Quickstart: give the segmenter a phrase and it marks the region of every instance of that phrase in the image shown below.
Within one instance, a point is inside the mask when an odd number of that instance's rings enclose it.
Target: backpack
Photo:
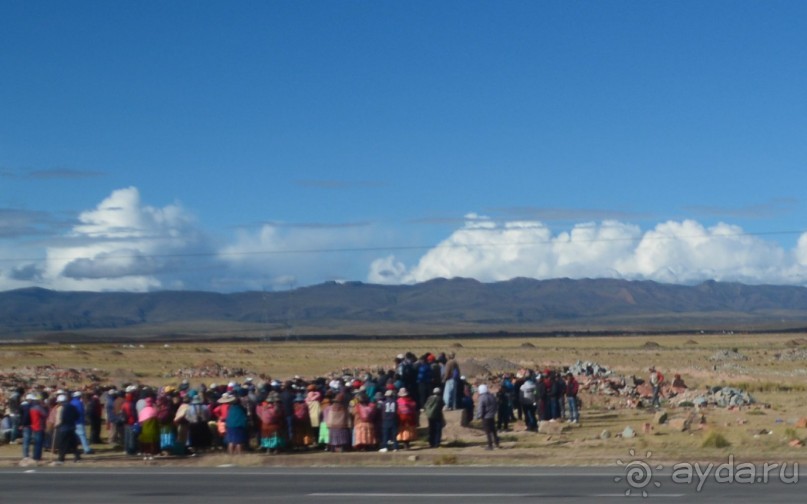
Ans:
[[[370,422],[373,418],[374,408],[372,407],[359,404],[357,406],[359,419],[363,422]]]
[[[521,397],[522,403],[527,404],[531,404],[535,402],[535,387],[526,387],[522,386],[521,391]]]
[[[309,415],[309,411],[307,405],[304,403],[295,403],[294,408],[294,418],[301,421],[306,419]]]

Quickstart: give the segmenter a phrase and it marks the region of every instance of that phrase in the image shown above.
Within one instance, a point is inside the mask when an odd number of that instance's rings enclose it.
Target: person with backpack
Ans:
[[[248,442],[248,412],[237,396],[233,394],[229,394],[225,399],[229,404],[225,419],[226,438],[228,455],[241,455]]]
[[[420,358],[417,363],[417,396],[416,401],[419,408],[422,408],[430,394],[429,393],[432,389],[432,367],[428,360],[429,358],[433,358],[430,353]]]
[[[397,405],[398,415],[398,433],[397,438],[399,442],[402,442],[407,450],[411,448],[411,443],[417,439],[418,413],[418,409],[415,400],[411,398],[407,388],[401,388],[398,393]]]
[[[444,403],[441,394],[441,388],[435,387],[431,396],[428,397],[424,405],[424,412],[428,421],[428,438],[429,446],[433,448],[438,448],[441,442],[443,428],[445,423],[443,412]]]
[[[204,404],[203,396],[199,393],[195,393],[190,400],[190,404],[184,414],[184,418],[187,422],[188,432],[188,446],[196,453],[209,449],[211,445],[212,437],[208,423],[210,420],[210,412],[208,406]]]
[[[293,408],[294,438],[291,445],[296,449],[307,449],[309,445],[313,444],[314,440],[310,414],[308,406],[302,393],[297,393],[294,399]]]
[[[358,400],[353,409],[353,426],[354,436],[353,447],[356,449],[363,449],[368,450],[372,448],[374,449],[377,444],[374,425],[376,405],[371,404],[367,395],[363,391],[358,395]]]
[[[537,431],[536,406],[536,384],[532,376],[530,376],[521,384],[519,401],[523,412],[527,431]]]
[[[73,453],[75,463],[80,461],[80,453],[78,448],[79,442],[76,433],[76,426],[79,420],[79,412],[75,406],[68,401],[66,393],[57,395],[57,404],[55,416],[55,443],[58,450],[58,463],[64,463],[67,453]]]

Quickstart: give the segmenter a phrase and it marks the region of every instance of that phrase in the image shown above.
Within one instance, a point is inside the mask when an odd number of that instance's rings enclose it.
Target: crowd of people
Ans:
[[[239,381],[192,385],[189,381],[158,387],[130,384],[121,387],[93,385],[72,392],[44,386],[14,390],[7,402],[4,433],[9,441],[22,443],[22,456],[39,462],[48,451],[57,464],[64,462],[68,455],[78,462],[84,454],[93,454],[91,444],[100,443],[104,423],[109,446],[120,446],[125,454],[149,459],[161,454],[194,455],[215,449],[235,455],[248,451],[276,452],[317,449],[337,452],[348,450],[376,450],[382,452],[407,449],[418,439],[421,416],[428,423],[427,446],[440,447],[445,420],[444,411],[460,410],[461,425],[468,428],[474,418],[480,420],[487,438],[487,450],[499,446],[498,431],[510,429],[513,423],[523,421],[527,430],[538,431],[538,420],[579,422],[578,382],[573,374],[549,369],[538,371],[523,369],[514,374],[505,373],[491,379],[491,383],[470,383],[462,374],[454,353],[427,353],[418,357],[411,352],[398,355],[389,369],[309,379],[260,380],[248,376]]]

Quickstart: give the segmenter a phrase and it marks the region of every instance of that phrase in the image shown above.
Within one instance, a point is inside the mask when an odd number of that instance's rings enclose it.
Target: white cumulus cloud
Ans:
[[[283,289],[331,280],[342,280],[346,278],[346,272],[354,270],[357,263],[367,256],[365,266],[370,259],[361,249],[368,246],[372,238],[372,228],[365,224],[332,226],[322,225],[286,225],[282,224],[264,224],[257,230],[242,230],[238,232],[234,242],[220,249],[218,253],[219,260],[227,264],[232,280],[222,279],[224,285],[235,282],[243,289]]]
[[[802,284],[807,283],[807,234],[803,235],[794,251],[786,251],[780,245],[746,233],[740,227],[723,223],[708,227],[692,220],[663,222],[644,232],[636,225],[614,221],[576,224],[572,229],[555,234],[544,224],[538,221],[500,223],[469,213],[466,224],[421,257],[417,263],[409,268],[393,255],[376,259],[369,267],[368,282],[389,284],[422,282],[435,278],[468,277],[483,281],[499,281],[518,277],[545,278],[601,278],[646,279],[672,283],[694,283],[707,280],[734,281],[747,283]]]
[[[182,255],[198,244],[199,236],[193,225],[193,219],[181,206],[174,204],[159,208],[143,205],[137,188],[129,187],[114,191],[93,209],[81,213],[76,223],[61,244],[47,247],[40,285],[59,290],[109,290],[142,291],[177,286],[175,277],[167,287],[158,275],[162,272],[171,271],[174,257]]]

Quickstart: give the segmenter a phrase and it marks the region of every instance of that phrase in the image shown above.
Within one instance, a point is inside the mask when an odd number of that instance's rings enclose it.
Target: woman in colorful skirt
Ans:
[[[285,416],[282,405],[279,401],[279,396],[277,392],[271,391],[264,401],[256,407],[256,414],[260,422],[260,433],[261,438],[260,447],[268,453],[275,453],[286,447],[285,431]]]
[[[297,394],[294,400],[293,407],[293,414],[292,418],[294,438],[292,444],[295,449],[306,449],[309,445],[313,444],[314,438],[309,413],[309,409],[302,394]]]
[[[377,444],[377,439],[375,433],[375,426],[374,424],[376,409],[375,405],[370,403],[367,396],[363,391],[359,396],[359,400],[353,409],[354,431],[354,448],[364,450],[375,449]]]
[[[155,455],[159,453],[160,432],[157,417],[157,411],[152,397],[146,397],[144,406],[138,415],[138,421],[141,430],[138,439],[141,451],[145,458],[151,459]]]
[[[338,393],[333,402],[324,412],[324,418],[329,430],[329,441],[328,446],[331,451],[341,452],[350,447],[351,443],[351,434],[349,426],[349,413],[345,405],[345,398],[343,393]]]
[[[416,402],[410,396],[406,388],[401,388],[398,393],[398,397],[397,401],[399,422],[398,429],[398,435],[397,440],[403,443],[406,449],[410,449],[410,443],[417,439],[417,426],[418,422],[417,417],[418,411]]]
[[[226,396],[226,400],[230,405],[227,411],[227,415],[225,419],[225,428],[228,454],[233,455],[241,455],[248,442],[248,416],[246,408],[243,406],[239,398],[231,394]]]
[[[326,396],[322,399],[320,407],[321,414],[318,437],[318,444],[327,451],[329,443],[329,431],[328,426],[324,419],[325,411],[329,408],[332,403],[332,399],[327,393]]]

